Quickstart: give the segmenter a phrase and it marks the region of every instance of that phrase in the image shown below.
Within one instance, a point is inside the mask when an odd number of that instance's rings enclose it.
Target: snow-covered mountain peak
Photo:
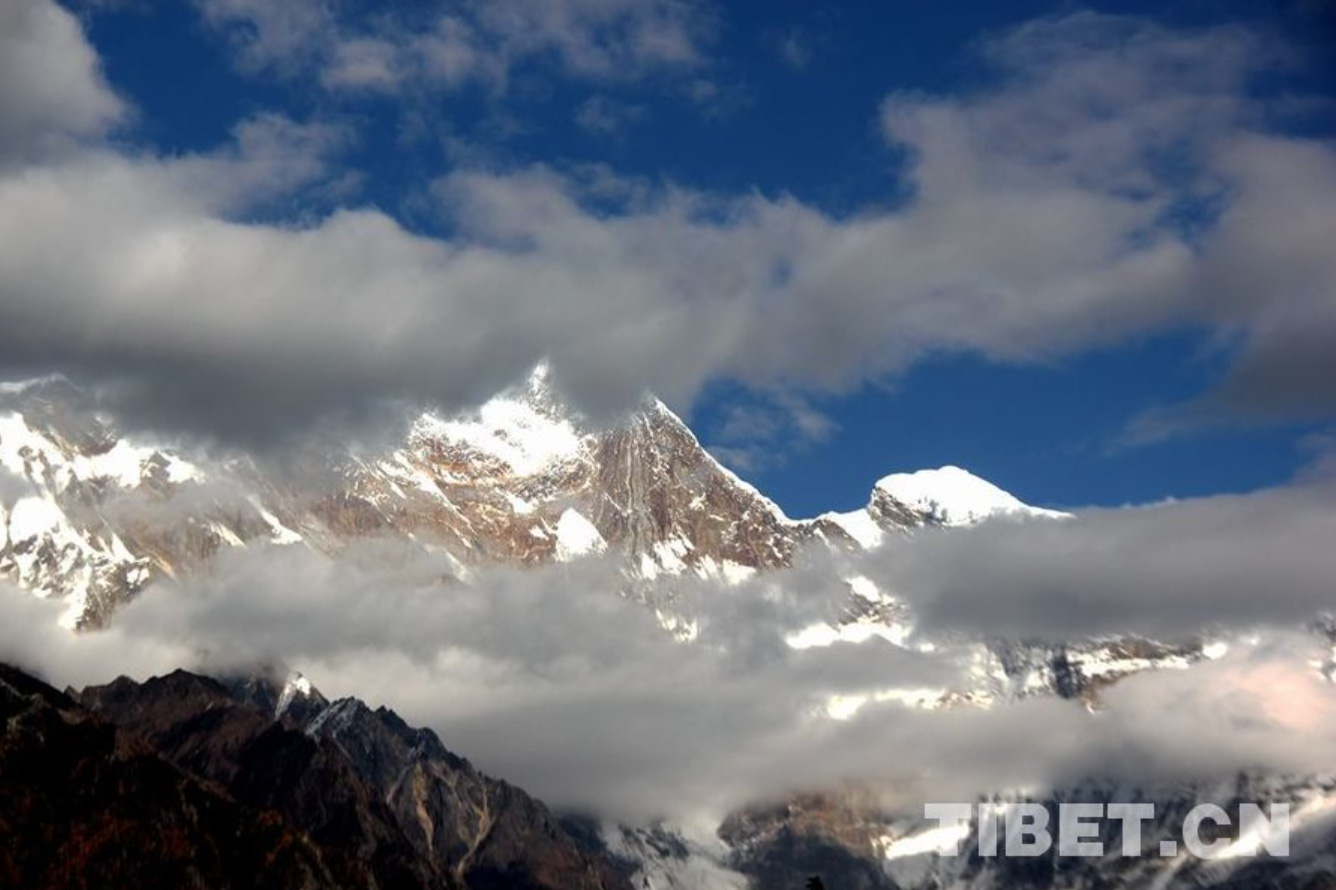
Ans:
[[[995,485],[957,466],[947,465],[940,468],[888,475],[877,482],[875,489],[923,516],[931,523],[947,526],[969,525],[998,516],[1012,516],[1058,518],[1068,515],[1057,511],[1032,507]]]
[[[486,402],[474,412],[446,419],[430,413],[420,417],[413,429],[413,438],[434,440],[458,445],[485,458],[491,458],[503,464],[511,475],[522,477],[532,476],[585,454],[587,434],[579,427],[579,418],[556,398],[547,381],[547,369],[541,365],[520,385],[509,389]]]
[[[1048,513],[1032,510],[993,486],[954,468],[885,479],[864,510],[797,521],[711,456],[685,422],[664,403],[648,395],[640,408],[610,425],[602,426],[567,405],[542,366],[473,411],[454,415],[423,413],[399,448],[358,457],[328,456],[342,470],[333,484],[293,485],[248,462],[191,461],[186,455],[121,436],[85,394],[63,379],[3,388],[0,397],[0,576],[44,596],[68,598],[70,623],[97,624],[155,578],[185,578],[227,548],[281,544],[304,546],[335,556],[351,541],[365,536],[394,537],[449,554],[463,579],[475,564],[536,565],[601,552],[625,561],[629,585],[685,573],[732,582],[759,571],[789,566],[801,546],[873,549],[888,535],[934,524],[960,524],[1000,512]],[[918,480],[921,490],[908,490],[903,480]]]

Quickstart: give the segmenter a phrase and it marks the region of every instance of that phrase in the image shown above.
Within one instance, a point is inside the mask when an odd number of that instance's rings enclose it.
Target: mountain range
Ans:
[[[707,846],[670,824],[626,825],[551,810],[521,790],[480,773],[433,734],[351,697],[330,702],[300,676],[207,677],[186,673],[61,693],[11,667],[0,679],[7,728],[0,744],[0,776],[15,792],[0,819],[23,839],[0,862],[0,879],[16,886],[67,886],[94,872],[118,885],[243,886],[263,872],[271,886],[622,888],[783,888],[819,872],[832,888],[1219,886],[1336,887],[1330,813],[1336,813],[1336,783],[1320,777],[1239,776],[1222,785],[1155,789],[1166,815],[1155,830],[1171,834],[1190,800],[1286,799],[1305,815],[1303,856],[1292,864],[1241,860],[1227,866],[1147,859],[1065,865],[1054,858],[1026,862],[938,856],[923,824],[884,810],[873,795],[846,788],[760,803],[731,814]],[[464,584],[489,566],[537,566],[594,557],[617,561],[620,594],[651,609],[664,632],[687,646],[695,639],[695,616],[673,597],[675,579],[703,579],[726,587],[797,564],[804,552],[854,553],[878,549],[891,537],[994,521],[1063,522],[1068,514],[1031,506],[957,466],[881,478],[862,509],[796,520],[717,461],[678,416],[655,398],[613,423],[595,425],[565,404],[542,370],[466,415],[412,414],[389,444],[304,451],[278,470],[267,456],[164,443],[122,431],[91,394],[58,377],[0,386],[0,579],[64,605],[63,624],[88,634],[114,623],[118,611],[154,584],[183,584],[206,573],[219,554],[240,548],[297,547],[337,560],[359,542],[389,540],[446,557],[451,572],[441,583]],[[849,576],[842,611],[788,638],[794,648],[879,636],[903,648],[955,646],[976,665],[960,688],[900,689],[830,702],[828,718],[845,719],[870,701],[890,698],[919,708],[988,707],[1026,697],[1057,696],[1097,709],[1100,690],[1134,672],[1187,668],[1220,655],[1222,641],[926,639],[903,603],[864,576]],[[132,837],[154,839],[133,862],[117,851]],[[1100,786],[1086,793],[1128,793]]]

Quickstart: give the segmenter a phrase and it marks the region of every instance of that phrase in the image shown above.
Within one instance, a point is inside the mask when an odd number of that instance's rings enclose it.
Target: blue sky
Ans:
[[[1333,117],[1333,7],[1322,2],[1006,3],[609,2],[581,2],[479,4],[420,0],[392,7],[357,3],[106,0],[70,6],[95,54],[104,121],[60,121],[86,164],[109,154],[146,183],[208,196],[166,219],[218,219],[236,236],[331,230],[343,212],[373,210],[396,228],[382,252],[387,270],[414,237],[444,251],[513,251],[536,266],[531,295],[471,329],[446,281],[439,304],[406,300],[378,343],[394,351],[404,330],[431,324],[465,339],[459,348],[403,341],[406,393],[461,405],[547,351],[585,405],[612,406],[624,395],[592,381],[618,377],[662,391],[718,454],[798,516],[859,505],[883,473],[956,462],[1040,505],[1113,505],[1254,489],[1285,482],[1304,466],[1333,418],[1324,372],[1333,294],[1322,260],[1293,255],[1330,220],[1318,217],[1276,251],[1224,261],[1250,220],[1284,219],[1286,195],[1327,187]],[[321,402],[329,388],[385,396],[398,380],[377,355],[367,374],[328,375],[316,330],[262,359],[293,373],[292,398]],[[67,357],[99,374],[170,378],[179,346],[131,341]],[[227,355],[176,397],[222,405],[248,382],[245,356]],[[515,314],[542,314],[550,281],[570,282],[567,316],[588,314],[584,333],[514,323]],[[646,320],[608,332],[627,346],[604,355],[586,341],[605,304]],[[1060,239],[1073,226],[1110,240],[1087,273]],[[263,329],[277,296],[224,320],[230,343]],[[956,281],[950,259],[996,245],[1007,274],[993,282],[988,259]],[[696,305],[735,285],[755,299],[696,320]],[[777,304],[775,328],[696,348],[726,325],[765,327]],[[904,283],[897,272],[940,244],[948,257]],[[506,359],[474,375],[468,349]],[[35,164],[69,163],[45,141]],[[1062,85],[1090,77],[1088,91],[1069,96]],[[829,342],[799,343],[816,327]]]

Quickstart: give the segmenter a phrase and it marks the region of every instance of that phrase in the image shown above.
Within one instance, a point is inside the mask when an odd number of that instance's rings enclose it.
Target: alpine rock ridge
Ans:
[[[856,553],[923,529],[952,529],[987,521],[1062,521],[1067,514],[1031,506],[957,466],[887,476],[876,483],[863,509],[796,520],[713,458],[681,418],[653,397],[615,424],[597,427],[566,406],[541,369],[464,416],[421,412],[391,448],[318,453],[308,474],[271,472],[259,458],[161,444],[120,431],[90,395],[58,377],[0,386],[0,578],[65,605],[64,622],[72,628],[95,630],[155,581],[188,580],[232,547],[302,547],[335,558],[362,539],[385,538],[447,554],[456,584],[488,565],[536,566],[599,554],[622,561],[622,594],[652,605],[666,631],[689,643],[693,619],[662,599],[674,578],[703,578],[726,586],[793,565],[804,547]],[[517,862],[543,887],[727,888],[788,886],[811,870],[830,876],[831,886],[878,888],[1021,886],[1115,887],[1153,877],[1168,886],[1245,886],[1243,866],[1214,875],[1183,864],[1180,877],[1109,869],[1084,872],[1067,883],[972,856],[939,858],[931,834],[856,793],[811,794],[734,813],[709,844],[683,835],[671,826],[588,825],[556,816],[521,792],[483,776],[428,733],[352,698],[328,703],[305,679],[217,681],[181,674],[136,685],[124,680],[63,699],[46,692],[20,694],[42,719],[78,711],[135,735],[161,760],[230,790],[235,803],[282,814],[267,831],[284,839],[293,876],[440,886],[508,886]],[[1060,696],[1096,709],[1100,690],[1133,672],[1187,667],[1218,655],[1224,644],[1207,640],[1170,644],[1138,637],[1042,642],[1010,639],[928,640],[919,636],[909,609],[866,577],[854,576],[842,612],[789,638],[795,648],[880,637],[905,647],[958,646],[973,666],[963,688],[887,690],[829,702],[827,717],[845,720],[871,701],[889,698],[920,708],[982,707],[1031,696]],[[1294,801],[1321,827],[1336,790],[1317,779],[1286,785],[1243,776],[1271,796]],[[1170,803],[1201,795],[1228,801],[1252,787],[1165,790]],[[310,797],[317,783],[345,784],[346,798]],[[1312,863],[1333,855],[1324,833],[1315,830]],[[328,844],[363,850],[355,860],[330,859]],[[346,815],[336,828],[319,820],[337,811]],[[240,818],[220,802],[216,820]]]

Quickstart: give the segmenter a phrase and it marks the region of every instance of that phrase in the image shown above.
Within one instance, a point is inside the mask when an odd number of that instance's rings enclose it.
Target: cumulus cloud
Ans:
[[[60,6],[48,0],[13,0],[0,8],[0,168],[16,160],[31,160],[67,151],[80,141],[101,135],[127,114],[126,104],[105,83],[96,54],[85,39],[78,21]]]
[[[912,605],[928,631],[952,630],[1017,637],[1042,637],[1059,640],[1107,634],[1135,633],[1160,638],[1182,638],[1209,628],[1237,631],[1263,625],[1295,625],[1314,619],[1336,605],[1332,582],[1336,575],[1336,489],[1328,478],[1244,495],[1225,495],[1126,508],[1085,510],[1064,521],[990,522],[971,529],[924,533],[905,540],[892,539],[860,569]]]
[[[902,207],[836,218],[788,197],[718,196],[665,185],[608,198],[607,181],[541,168],[451,171],[426,196],[451,234],[447,239],[414,234],[382,211],[345,205],[324,159],[338,148],[336,131],[260,118],[238,130],[234,143],[197,160],[122,155],[102,148],[0,177],[2,350],[9,366],[55,365],[137,385],[161,416],[220,436],[264,435],[387,399],[422,400],[455,409],[494,392],[545,357],[578,406],[595,413],[627,408],[648,388],[682,409],[711,381],[732,380],[762,391],[819,392],[897,374],[925,356],[957,350],[1001,361],[1041,361],[1171,326],[1202,325],[1239,347],[1230,378],[1212,398],[1231,409],[1329,414],[1324,345],[1336,334],[1336,270],[1324,245],[1326,193],[1336,193],[1336,162],[1327,143],[1268,134],[1265,110],[1248,92],[1249,79],[1285,61],[1275,49],[1242,30],[1177,31],[1127,19],[1082,14],[1026,25],[984,45],[999,79],[964,96],[893,95],[882,110],[886,137],[909,151],[913,197]],[[657,36],[677,14],[638,4],[650,24],[607,24],[620,42],[577,52],[584,23],[631,14],[619,3],[516,3],[488,6],[467,28],[446,27],[440,65],[465,71],[470,29],[526,22],[566,63],[580,70],[618,69],[623,43],[669,58],[677,41]],[[255,223],[266,191],[320,198],[299,224]],[[389,77],[387,47],[372,42],[349,49],[345,78],[370,83]],[[310,27],[251,23],[252,51],[266,57]],[[212,6],[222,18],[299,15],[240,0]],[[92,53],[75,31],[73,56]]]

